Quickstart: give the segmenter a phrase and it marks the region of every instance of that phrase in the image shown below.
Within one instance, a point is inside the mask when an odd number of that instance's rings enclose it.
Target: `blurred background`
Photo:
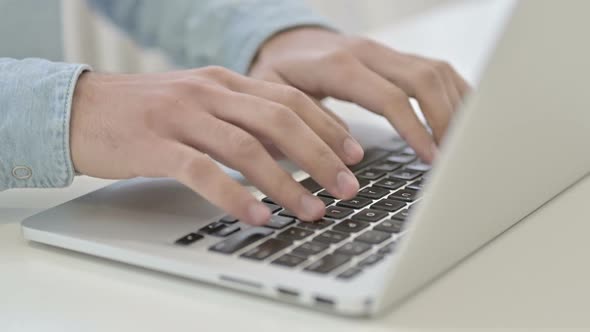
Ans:
[[[84,0],[62,0],[63,4],[62,8],[64,20],[64,38],[65,56],[67,61],[89,63],[97,70],[112,71],[159,71],[170,67],[163,56],[155,51],[143,51],[138,48],[107,21],[94,15],[89,10]],[[355,33],[363,33],[377,29],[383,26],[397,22],[407,17],[439,5],[451,2],[456,0],[368,0],[364,1],[354,0],[307,0],[306,2],[320,13],[327,17],[338,26],[347,31]]]

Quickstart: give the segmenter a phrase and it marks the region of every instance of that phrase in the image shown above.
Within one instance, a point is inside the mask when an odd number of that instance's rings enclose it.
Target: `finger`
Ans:
[[[471,87],[463,77],[458,73],[454,67],[450,66],[450,69],[451,75],[457,89],[462,100],[464,100],[469,93],[470,93],[472,89]]]
[[[453,104],[457,102],[451,89],[454,85],[454,81],[450,86],[444,76],[435,65],[416,56],[399,53],[381,44],[367,40],[361,40],[359,44],[353,47],[353,51],[364,65],[398,86],[411,97],[416,98],[433,133],[436,142],[440,143],[447,129],[454,108]]]
[[[247,223],[255,225],[267,224],[271,214],[270,210],[243,187],[224,172],[206,155],[189,146],[176,142],[171,142],[163,154],[169,157],[161,159],[168,163],[162,166],[169,170],[169,175],[175,178],[182,183],[201,195],[210,202]]]
[[[291,131],[297,137],[304,138],[299,135],[304,133],[302,126],[307,126],[336,153],[341,160],[350,165],[358,163],[362,158],[364,153],[359,143],[337,122],[331,117],[310,98],[302,92],[290,86],[255,80],[242,77],[238,77],[230,87],[233,90],[242,93],[260,97],[283,105],[300,118],[303,122],[297,121],[294,128],[300,130],[297,132]],[[307,141],[314,146],[318,144],[315,139],[316,135],[311,135]],[[288,114],[283,114],[284,117],[288,117]],[[318,150],[318,152],[325,153],[324,151]],[[266,116],[271,116],[271,114],[266,114]],[[325,166],[334,164],[332,163]]]
[[[445,85],[444,81],[438,71],[430,65],[416,62],[413,66],[403,69],[399,78],[400,87],[405,91],[416,98],[429,126],[432,130],[436,143],[440,144],[446,132],[453,112],[453,107]]]
[[[257,139],[247,132],[229,123],[218,119],[208,114],[195,115],[184,117],[178,125],[180,138],[187,144],[210,155],[215,159],[228,166],[239,171],[255,186],[282,206],[295,212],[301,220],[316,220],[322,217],[325,211],[325,207],[322,201],[312,195],[277,164],[268,153]],[[242,110],[248,105],[241,105]],[[218,107],[225,108],[227,104]]]
[[[324,105],[322,102],[314,98],[312,99],[314,103],[320,108],[329,116],[341,126],[348,132],[350,132],[350,129],[347,123],[337,114]]]
[[[321,101],[317,99],[312,97],[312,101],[315,103],[317,107],[321,109],[329,116],[335,121],[339,124],[349,133],[349,128],[347,124],[343,121],[341,117],[326,107]],[[258,78],[267,81],[276,83],[291,86],[288,82],[275,72],[273,71],[271,72],[266,72],[254,78]]]
[[[463,79],[457,73],[451,65],[444,61],[430,59],[414,55],[409,55],[409,57],[413,58],[417,61],[430,64],[432,68],[438,71],[442,79],[452,106],[452,112],[457,111],[460,107],[466,91],[468,91],[468,87]]]
[[[324,95],[355,103],[378,114],[384,115],[398,132],[418,154],[423,160],[429,162],[433,160],[434,156],[433,148],[434,142],[427,130],[420,122],[410,104],[408,95],[389,81],[366,67],[357,59],[351,56],[341,56],[332,59],[328,59],[324,65],[325,71],[318,75],[311,77],[315,73],[306,73],[308,77],[298,77],[302,80],[307,80],[309,84],[315,84],[314,89]],[[294,77],[298,76],[297,72],[289,73]]]
[[[354,197],[359,187],[358,182],[353,174],[325,142],[317,135],[290,109],[280,104],[254,96],[240,93],[231,93],[231,96],[225,98],[225,105],[217,105],[214,115],[221,120],[229,122],[252,133],[256,136],[269,140],[291,160],[308,173],[321,185],[334,195],[343,199]],[[241,108],[242,112],[234,112],[230,110]]]

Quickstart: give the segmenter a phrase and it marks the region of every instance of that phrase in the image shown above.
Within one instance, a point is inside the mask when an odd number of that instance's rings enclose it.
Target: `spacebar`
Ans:
[[[261,227],[256,227],[248,229],[212,246],[209,250],[218,252],[226,254],[231,254],[267,236],[271,235],[274,231],[270,229]]]

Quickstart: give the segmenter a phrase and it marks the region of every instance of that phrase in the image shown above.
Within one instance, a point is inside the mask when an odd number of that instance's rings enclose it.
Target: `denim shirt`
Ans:
[[[301,1],[295,0],[89,0],[91,6],[101,14],[107,17],[143,46],[161,48],[179,66],[188,68],[209,65],[220,65],[241,73],[246,72],[260,45],[272,35],[282,30],[296,26],[313,25],[327,26],[326,22],[308,9]],[[71,183],[75,173],[70,155],[69,128],[72,99],[78,77],[83,72],[91,69],[88,65],[63,63],[43,59],[43,41],[29,41],[16,37],[6,41],[1,39],[2,49],[10,50],[9,54],[20,54],[33,51],[28,46],[27,51],[19,50],[20,45],[32,45],[41,50],[36,54],[27,54],[21,57],[8,57],[0,51],[0,191],[9,188],[40,188],[63,187]],[[11,15],[29,12],[20,7],[27,5],[25,0],[0,0],[0,22]],[[61,41],[61,36],[55,34],[55,40],[44,38],[48,51]],[[34,19],[22,18],[20,22],[27,25],[37,22],[49,23],[52,19]],[[35,15],[39,16],[52,11],[37,9]],[[46,27],[37,27],[40,32]]]

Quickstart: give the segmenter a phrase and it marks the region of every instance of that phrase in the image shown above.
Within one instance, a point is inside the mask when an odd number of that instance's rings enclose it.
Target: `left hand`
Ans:
[[[438,151],[437,145],[441,142],[454,112],[461,104],[463,99],[470,89],[467,83],[448,63],[399,52],[366,38],[343,35],[326,29],[305,27],[290,30],[280,33],[273,37],[262,46],[250,69],[249,76],[278,83],[288,84],[305,92],[319,101],[327,96],[355,103],[369,110],[386,117],[399,133],[417,153],[423,161],[432,162]],[[415,114],[409,101],[410,97],[416,98],[432,132],[432,136]],[[345,126],[337,116],[324,108],[325,111]]]

